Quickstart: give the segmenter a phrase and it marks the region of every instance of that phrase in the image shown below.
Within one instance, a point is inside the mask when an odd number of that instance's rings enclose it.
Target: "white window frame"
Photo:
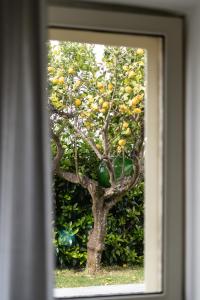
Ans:
[[[144,204],[145,208],[144,213],[144,265],[145,281],[144,288],[145,292],[157,292],[162,290],[162,205],[162,201],[163,197],[162,192],[162,141],[162,82],[162,46],[163,39],[157,37],[114,33],[96,32],[53,28],[49,30],[49,40],[56,40],[110,45],[115,46],[124,46],[134,48],[141,48],[146,50],[145,57],[147,61],[145,69],[145,75],[147,84],[145,84],[145,93],[148,97],[145,97],[145,172],[145,195]],[[67,293],[67,291],[58,289],[58,295]],[[134,286],[132,291],[137,292],[136,286]],[[109,291],[101,292],[104,294],[109,294]],[[124,288],[124,295],[126,293]]]
[[[183,210],[184,206],[184,163],[183,114],[183,70],[182,37],[183,23],[182,18],[133,13],[135,12],[123,12],[106,10],[106,6],[97,10],[91,6],[86,8],[76,7],[69,7],[66,3],[61,5],[57,4],[49,4],[48,15],[50,28],[61,28],[106,32],[163,37],[164,42],[163,61],[163,146],[163,223],[162,283],[162,292],[155,294],[149,294],[97,297],[91,299],[118,299],[123,300],[128,299],[139,300],[182,300],[184,295],[184,238],[183,236],[184,230],[183,226],[184,218]]]

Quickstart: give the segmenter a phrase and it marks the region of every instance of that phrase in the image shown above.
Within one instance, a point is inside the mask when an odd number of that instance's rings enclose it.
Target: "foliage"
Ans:
[[[89,199],[90,197],[87,191],[79,186],[68,182],[63,180],[56,176],[54,179],[55,203],[54,207],[55,215],[55,225],[54,223],[55,233],[54,240],[56,259],[56,264],[58,267],[79,268],[85,266],[86,260],[87,236],[90,229],[91,231],[93,220],[92,222],[92,217],[90,201]]]
[[[52,110],[51,118],[52,122],[52,127],[55,133],[59,134],[62,145],[65,150],[61,165],[65,169],[71,171],[75,171],[75,148],[78,147],[79,170],[80,174],[88,174],[87,163],[91,166],[91,161],[99,161],[100,157],[107,152],[105,148],[109,145],[109,155],[114,158],[120,153],[125,152],[126,157],[131,157],[141,137],[141,127],[143,123],[144,106],[143,102],[144,94],[144,50],[121,47],[104,47],[101,61],[97,63],[95,55],[95,49],[94,45],[67,42],[49,43],[49,65],[48,70],[49,82],[49,100]],[[106,142],[102,129],[109,114],[109,122]],[[96,179],[96,171],[89,174],[92,178]],[[53,154],[56,152],[56,146],[52,145]],[[88,143],[88,140],[92,141],[92,145]],[[68,118],[64,118],[64,114],[68,116]],[[57,115],[53,114],[56,110]]]
[[[55,237],[54,241],[55,247],[57,267],[66,268],[81,268],[85,267],[87,250],[87,236],[92,227],[93,223],[91,208],[90,196],[85,189],[77,185],[75,185],[56,177],[54,186],[55,192]],[[128,192],[126,196],[113,208],[108,217],[107,233],[105,243],[105,248],[102,259],[102,264],[106,266],[111,265],[127,265],[132,266],[136,264],[143,264],[143,211],[144,185],[142,181],[136,188]],[[62,236],[63,240],[59,238]]]
[[[102,262],[106,265],[126,265],[132,266],[136,264],[143,264],[143,253],[144,227],[144,183],[140,182],[134,189],[130,191],[123,197],[121,201],[116,204],[110,212],[108,219],[107,232],[105,243],[105,250],[103,253]]]
[[[86,44],[53,41],[49,43],[48,71],[49,105],[54,175],[64,178],[67,182],[55,181],[56,207],[55,246],[59,265],[77,267],[86,265],[86,243],[88,238],[87,250],[91,261],[87,265],[91,272],[96,272],[100,263],[103,249],[103,264],[127,264],[142,263],[143,247],[143,231],[142,227],[143,219],[143,178],[144,122],[145,66],[145,51],[141,49],[135,49],[123,47],[98,46]],[[103,173],[107,173],[107,178],[105,184],[101,184],[97,171],[100,166],[105,166]],[[105,239],[105,228],[106,220],[108,225],[106,240]],[[100,50],[102,54],[98,58]]]

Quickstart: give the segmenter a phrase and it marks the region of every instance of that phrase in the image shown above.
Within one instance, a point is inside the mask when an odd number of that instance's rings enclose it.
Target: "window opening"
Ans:
[[[161,38],[130,36],[64,30],[52,30],[52,38],[49,42],[48,63],[49,105],[52,148],[55,198],[54,241],[57,269],[55,273],[57,287],[63,288],[78,287],[82,289],[71,291],[68,297],[84,295],[84,286],[108,286],[104,291],[99,287],[86,293],[86,297],[96,294],[111,294],[153,292],[160,292],[162,288],[161,265],[162,251],[162,120],[161,83]],[[63,291],[57,290],[58,296]]]

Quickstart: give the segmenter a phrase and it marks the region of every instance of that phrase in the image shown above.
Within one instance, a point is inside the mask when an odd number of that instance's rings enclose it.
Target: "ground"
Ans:
[[[84,271],[64,270],[56,270],[55,273],[56,288],[63,288],[80,287],[100,285],[112,285],[117,284],[140,283],[144,283],[144,268],[137,266],[130,268],[125,266],[123,267],[109,267],[103,268],[101,272],[94,276],[89,275]]]

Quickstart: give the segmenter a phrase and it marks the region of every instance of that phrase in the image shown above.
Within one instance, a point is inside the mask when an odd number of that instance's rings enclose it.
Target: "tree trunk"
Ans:
[[[95,201],[93,201],[93,206],[92,208],[94,220],[94,224],[93,228],[90,233],[88,238],[87,249],[87,270],[89,274],[94,274],[100,270],[102,253],[104,248],[104,244],[106,232],[106,228],[107,218],[108,213],[103,204],[104,203],[103,199],[95,199]]]

